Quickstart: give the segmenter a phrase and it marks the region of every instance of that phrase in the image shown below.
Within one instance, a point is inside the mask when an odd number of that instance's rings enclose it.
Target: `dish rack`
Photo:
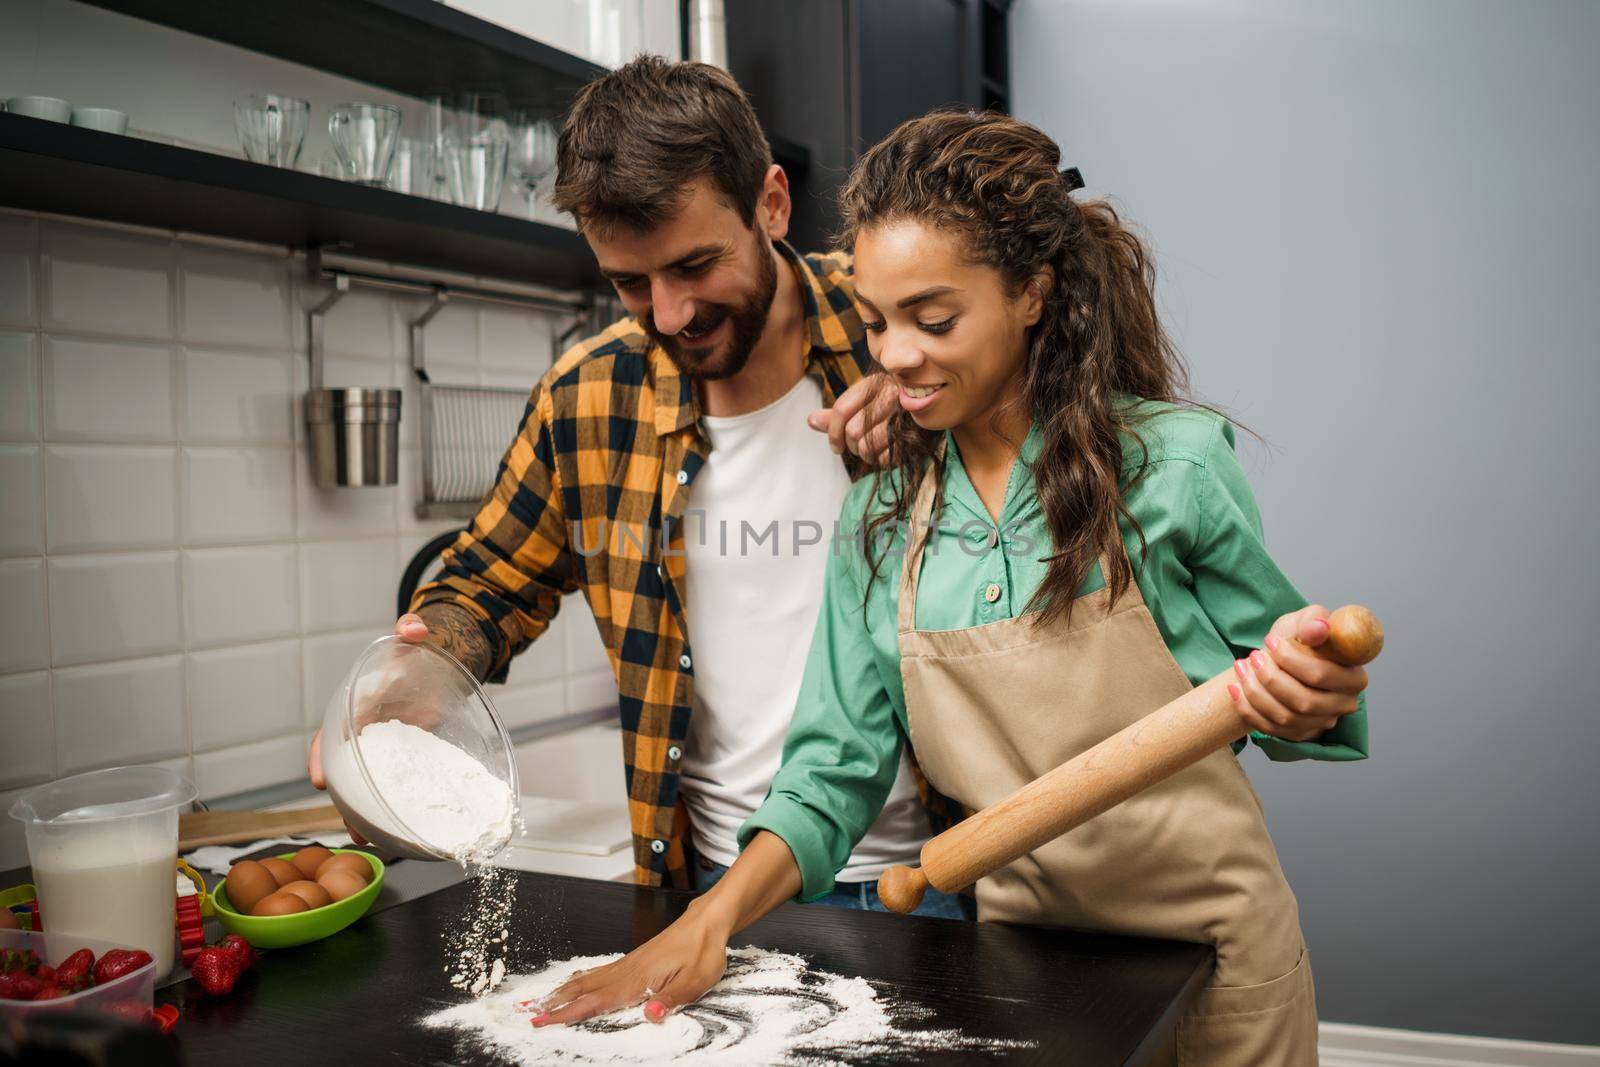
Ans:
[[[503,454],[519,428],[529,396],[528,389],[435,382],[427,366],[427,325],[450,303],[462,300],[544,311],[564,322],[564,328],[552,333],[552,364],[577,335],[602,330],[606,316],[617,310],[616,302],[600,294],[573,294],[484,279],[445,283],[395,265],[384,272],[345,260],[333,260],[326,251],[319,251],[308,260],[312,277],[333,283],[333,291],[312,313],[308,337],[311,343],[312,380],[321,393],[322,331],[320,319],[352,285],[432,296],[429,304],[409,325],[409,361],[418,385],[421,455],[421,498],[414,507],[418,518],[470,518],[493,485]]]

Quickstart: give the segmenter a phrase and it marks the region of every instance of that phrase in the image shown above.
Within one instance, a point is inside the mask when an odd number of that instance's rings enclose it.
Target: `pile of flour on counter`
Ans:
[[[359,734],[361,754],[377,790],[398,817],[422,841],[454,858],[473,879],[471,908],[458,925],[445,932],[446,950],[453,961],[444,967],[452,986],[476,995],[493,989],[503,979],[516,880],[504,872],[485,865],[503,848],[515,830],[515,800],[509,786],[463,750],[431,732],[396,719],[368,724]]]
[[[800,956],[753,948],[732,949],[723,980],[697,1002],[679,1009],[660,1024],[648,1022],[636,1005],[575,1025],[534,1028],[530,1023],[540,1001],[574,974],[612,962],[619,956],[579,957],[553,964],[536,974],[511,978],[502,991],[444,1010],[422,1019],[424,1026],[457,1029],[474,1051],[492,1053],[519,1064],[813,1065],[873,1057],[902,1057],[913,1051],[991,1050],[1031,1047],[1031,1043],[970,1037],[957,1030],[927,1030],[914,1027],[930,1013],[882,994],[869,981],[811,969]]]

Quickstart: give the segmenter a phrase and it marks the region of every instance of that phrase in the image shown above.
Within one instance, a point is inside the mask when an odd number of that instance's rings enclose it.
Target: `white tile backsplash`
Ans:
[[[43,365],[45,436],[51,440],[156,441],[169,442],[176,439],[173,351],[169,347],[107,340],[93,340],[46,335],[43,344]]]
[[[48,630],[44,623],[47,618],[45,564],[42,558],[0,560],[0,603],[6,606],[0,614],[0,672],[33,670],[48,666],[50,661]]]
[[[177,448],[165,447],[87,445],[47,445],[44,450],[45,492],[49,550],[52,554],[172,546],[177,543]]]
[[[370,626],[393,627],[400,567],[394,537],[344,541],[306,542],[300,546],[300,572],[304,633]]]
[[[373,627],[338,633],[333,633],[307,637],[302,640],[304,726],[311,728],[320,728],[328,701],[340,686],[361,652],[373,641],[391,631],[391,627]]]
[[[478,307],[469,302],[449,303],[424,326],[424,361],[427,368],[450,366],[477,366],[479,361]],[[398,356],[408,363],[411,357],[410,340],[410,325],[428,310],[430,302],[426,297],[391,297],[391,333],[395,341]]]
[[[179,245],[178,258],[181,300],[181,338],[190,342],[251,346],[283,350],[291,344],[288,255],[242,255],[231,249],[208,247],[186,242]]]
[[[197,753],[194,757],[194,779],[201,800],[208,800],[306,777],[306,743],[300,731],[293,735],[239,746],[208,753]]]
[[[32,441],[39,438],[40,379],[36,335],[30,332],[0,330],[0,439]],[[4,299],[4,282],[0,280],[0,302]]]
[[[47,331],[88,332],[163,339],[172,337],[172,280],[174,265],[174,242],[170,239],[138,235],[107,227],[93,227],[47,222],[40,227],[40,256],[43,278],[43,326]]]
[[[558,328],[558,320],[550,316],[535,316],[499,306],[488,305],[479,308],[479,341],[481,362],[484,366],[517,371],[525,374],[530,384],[552,365],[553,334]]]
[[[177,551],[138,554],[52,557],[48,566],[50,638],[53,665],[60,666],[172,651],[181,647],[183,634],[179,601],[178,555]]]
[[[320,725],[326,701],[366,644],[392,629],[399,574],[421,543],[461,522],[414,518],[420,491],[419,413],[408,357],[407,324],[426,301],[356,289],[329,313],[326,385],[403,386],[401,484],[385,489],[317,490],[312,486],[300,407],[309,378],[303,314],[327,289],[303,283],[303,259],[282,250],[0,211],[0,604],[0,809],[21,784],[111,763],[161,763],[197,777],[206,796],[216,797],[303,777],[307,733]],[[551,317],[458,301],[428,326],[427,351],[441,381],[529,388],[549,363]],[[574,598],[552,630],[514,663],[510,685],[490,690],[512,725],[527,725],[614,700],[614,685],[585,604]],[[21,849],[21,837],[0,817],[0,868]],[[620,772],[613,745],[602,767],[580,771],[590,776]]]
[[[183,553],[183,581],[187,630],[190,648],[214,647],[291,636],[299,631],[296,557],[299,550],[291,544],[187,550]]]
[[[57,757],[61,774],[71,774],[103,766],[138,763],[175,756],[188,750],[181,657],[176,655],[59,670],[53,673]]]
[[[211,351],[191,348],[184,350],[182,362],[184,370],[183,439],[189,443],[212,442],[223,443],[292,444],[292,421],[295,409],[291,357],[283,353]]]
[[[0,748],[0,790],[49,780],[55,776],[55,740],[51,710],[50,675],[43,671],[22,674],[0,676],[0,735],[5,742]]]
[[[364,357],[388,361],[395,355],[391,318],[390,299],[385,293],[351,289],[324,316],[324,349],[329,355]],[[302,317],[318,305],[329,290],[325,285],[313,288],[302,287],[297,313]],[[330,375],[325,384],[331,386],[351,384],[333,379]]]
[[[37,286],[38,268],[37,239],[38,223],[32,218],[14,215],[0,215],[0,324],[11,326],[34,326],[37,322]]]
[[[202,752],[265,738],[299,732],[302,726],[299,640],[287,640],[267,644],[239,646],[190,653],[185,659],[186,685],[191,741],[195,751]]]
[[[288,446],[265,448],[223,448],[193,447],[183,449],[184,490],[183,529],[186,544],[242,543],[276,541],[291,538],[294,532],[294,450]]]
[[[0,510],[0,556],[37,555],[43,551],[43,545],[41,449],[39,445],[0,445],[0,500],[5,504]]]
[[[308,451],[302,449],[296,458],[303,476],[296,481],[297,533],[304,538],[324,538],[395,533],[397,520],[398,487],[372,486],[358,488],[320,489],[311,476],[311,462]]]

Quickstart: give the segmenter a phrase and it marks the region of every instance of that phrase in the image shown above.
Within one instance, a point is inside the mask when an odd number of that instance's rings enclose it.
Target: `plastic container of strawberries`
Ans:
[[[110,982],[67,996],[44,1001],[22,1001],[0,998],[0,1021],[17,1019],[35,1012],[71,1009],[92,1009],[139,1019],[147,1016],[152,1006],[156,977],[156,963],[152,960],[141,967]],[[125,947],[96,939],[49,931],[38,932],[0,929],[0,950],[31,950],[52,967],[57,966],[74,952],[86,948],[93,952],[97,962],[107,950]]]

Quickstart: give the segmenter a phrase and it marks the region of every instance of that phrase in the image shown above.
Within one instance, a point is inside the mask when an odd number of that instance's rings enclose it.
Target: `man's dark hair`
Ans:
[[[572,213],[582,228],[650,230],[670,218],[682,206],[685,185],[698,178],[707,178],[748,226],[753,221],[756,202],[773,158],[748,97],[725,70],[697,62],[674,62],[645,54],[582,88],[560,132],[553,201],[560,210]]]

